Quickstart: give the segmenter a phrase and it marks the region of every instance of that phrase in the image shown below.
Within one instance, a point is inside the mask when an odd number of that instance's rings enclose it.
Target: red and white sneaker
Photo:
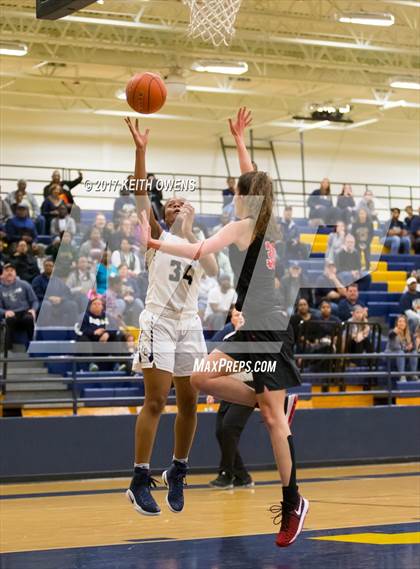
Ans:
[[[284,406],[284,410],[289,426],[290,426],[293,420],[298,400],[298,395],[296,394],[289,394],[291,395],[286,395]]]
[[[281,514],[281,523],[280,530],[276,538],[276,545],[280,547],[286,547],[290,545],[295,541],[302,530],[309,507],[309,501],[301,496],[299,496],[299,502],[298,507],[294,508],[283,502],[281,506],[276,505],[271,507],[270,511],[276,515],[273,520],[274,524]]]

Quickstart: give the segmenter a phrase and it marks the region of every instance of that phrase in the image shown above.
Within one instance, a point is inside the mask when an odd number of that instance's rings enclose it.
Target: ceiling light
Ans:
[[[25,56],[28,52],[28,48],[26,44],[19,43],[5,42],[0,42],[0,55],[19,56]]]
[[[240,89],[224,87],[212,87],[193,85],[189,85],[186,87],[186,91],[197,92],[227,94],[257,94],[253,91],[244,89]]]
[[[397,77],[399,78],[394,78],[390,80],[390,86],[394,88],[420,90],[420,81],[411,78]]]
[[[207,61],[198,61],[192,64],[191,69],[198,72],[203,72],[224,74],[231,75],[242,75],[248,71],[248,65],[246,62],[226,61],[209,60]]]
[[[355,12],[348,12],[346,13],[336,14],[335,18],[338,22],[342,23],[346,23],[362,25],[379,26],[387,27],[392,26],[395,22],[395,17],[390,13],[377,13]]]
[[[387,109],[400,107],[411,108],[420,108],[420,103],[409,102],[405,100],[391,101],[387,100],[373,99],[361,99],[355,98],[350,100],[353,103],[360,104],[373,105],[381,107],[386,110]]]

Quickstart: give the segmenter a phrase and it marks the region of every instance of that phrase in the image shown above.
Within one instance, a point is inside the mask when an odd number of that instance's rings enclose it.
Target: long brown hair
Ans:
[[[240,196],[263,196],[262,205],[260,200],[255,200],[251,199],[247,205],[250,215],[255,219],[254,238],[257,236],[262,237],[266,236],[270,239],[274,239],[278,238],[279,232],[273,214],[274,200],[273,185],[271,177],[265,172],[252,171],[241,175],[238,180],[238,191]]]

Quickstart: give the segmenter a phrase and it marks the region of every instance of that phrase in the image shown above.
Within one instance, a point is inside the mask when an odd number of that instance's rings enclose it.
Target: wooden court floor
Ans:
[[[139,515],[131,507],[124,494],[129,479],[110,479],[3,485],[0,489],[0,523],[1,569],[202,569],[220,569],[224,567],[246,569],[330,569],[334,568],[416,569],[420,567],[419,529],[420,511],[420,464],[403,464],[307,469],[299,470],[300,490],[310,501],[310,510],[305,528],[298,542],[284,551],[274,547],[274,535],[277,530],[272,524],[268,507],[280,500],[281,492],[275,473],[270,471],[253,473],[257,485],[252,489],[220,491],[207,487],[210,475],[190,475],[186,492],[186,507],[182,514],[173,514],[165,507],[165,490],[161,487],[155,490],[155,495],[162,508],[162,516],[150,518]]]

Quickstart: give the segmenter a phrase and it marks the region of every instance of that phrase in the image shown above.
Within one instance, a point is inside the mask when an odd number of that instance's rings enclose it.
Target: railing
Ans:
[[[405,205],[412,204],[416,209],[420,204],[420,186],[415,184],[411,185],[402,185],[383,183],[364,183],[335,180],[330,182],[334,195],[338,195],[344,183],[351,183],[355,199],[360,198],[366,190],[371,190],[376,198],[378,215],[381,220],[389,219],[389,210],[391,206],[398,206],[402,209]],[[182,179],[195,179],[197,191],[189,192],[188,196],[198,213],[215,214],[220,214],[222,207],[222,199],[221,190],[226,187],[226,176],[165,172],[156,172],[157,178]],[[60,167],[23,165],[9,164],[0,164],[2,193],[6,193],[15,189],[17,179],[23,178],[27,180],[29,189],[41,202],[43,198],[43,187],[49,182],[52,170],[57,170],[61,173],[62,179],[72,179],[77,177],[77,170]],[[295,217],[308,217],[307,199],[310,192],[314,189],[319,187],[319,180],[305,180],[305,184],[299,179],[285,179],[274,179],[274,186],[277,208],[277,215],[279,215],[286,202],[295,208]],[[93,191],[87,192],[83,184],[72,190],[81,209],[111,211],[115,199],[118,195],[118,191],[98,192]],[[85,181],[125,179],[132,172],[121,170],[89,169],[84,168],[83,172]],[[101,201],[101,207],[97,205],[99,197]],[[167,193],[165,198],[171,194]]]
[[[129,383],[138,384],[139,377],[133,376],[96,378],[88,377],[77,377],[79,363],[105,362],[131,362],[132,356],[93,356],[89,357],[65,355],[67,356],[51,356],[30,358],[29,362],[41,362],[45,363],[60,362],[70,362],[72,366],[71,378],[46,378],[41,381],[48,383],[66,382],[71,387],[71,397],[64,399],[21,399],[17,402],[4,400],[0,403],[4,408],[29,405],[53,405],[72,406],[73,415],[77,415],[80,404],[94,404],[102,406],[125,406],[141,406],[145,400],[142,396],[90,398],[80,398],[78,391],[78,386],[88,383]],[[366,377],[377,380],[386,378],[386,389],[372,389],[360,391],[347,391],[321,392],[315,394],[316,397],[374,396],[386,398],[388,407],[393,404],[393,398],[399,396],[407,396],[420,397],[420,389],[396,390],[393,386],[393,381],[404,375],[408,377],[416,376],[417,372],[400,372],[391,370],[392,359],[397,357],[412,358],[419,358],[417,353],[396,354],[390,353],[381,353],[369,354],[362,354],[363,359],[386,360],[386,369],[374,371],[328,372],[305,372],[301,374],[303,380],[320,379],[333,379],[360,378],[362,384]],[[337,359],[355,359],[355,354],[319,354],[317,358],[326,360]],[[0,363],[4,364],[5,360],[10,363],[23,362],[28,364],[28,359],[18,358],[5,358],[3,355],[0,359]],[[0,378],[0,383],[3,394],[7,394],[7,375]],[[314,354],[297,354],[296,359],[314,359]],[[14,382],[25,383],[33,383],[32,379],[24,377]],[[170,396],[167,403],[175,403],[175,396]],[[198,401],[202,402],[206,399],[202,395]]]

